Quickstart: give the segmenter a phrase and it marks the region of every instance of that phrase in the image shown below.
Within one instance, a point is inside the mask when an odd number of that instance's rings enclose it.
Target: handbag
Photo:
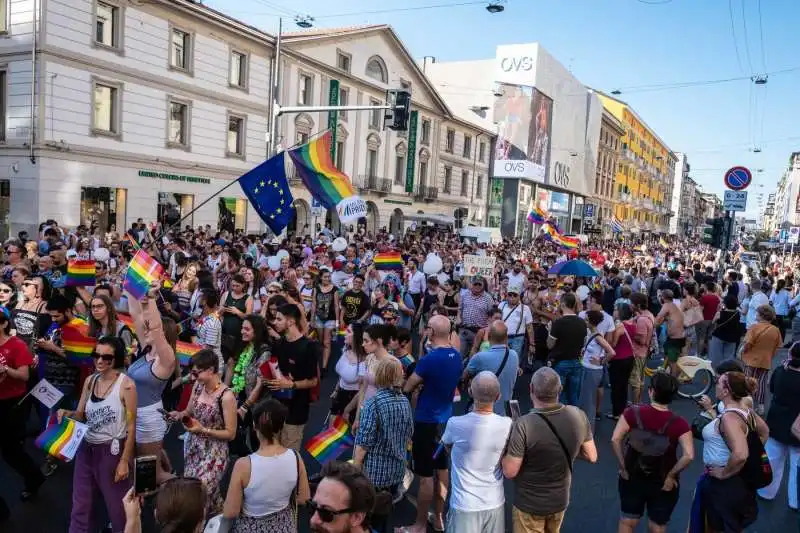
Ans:
[[[714,418],[710,418],[703,412],[699,412],[694,418],[691,423],[691,430],[694,438],[702,441],[703,437],[702,433],[704,428],[710,423],[714,420]]]
[[[703,320],[703,316],[700,305],[694,306],[684,311],[684,327],[690,327],[695,325]]]

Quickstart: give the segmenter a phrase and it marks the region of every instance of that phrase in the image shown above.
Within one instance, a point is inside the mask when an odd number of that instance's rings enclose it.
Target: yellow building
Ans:
[[[614,193],[614,214],[622,224],[626,232],[637,233],[641,232],[660,233],[668,233],[674,171],[675,156],[669,148],[656,134],[633,110],[628,104],[614,97],[598,92],[605,108],[624,125],[625,133],[621,139],[620,156],[615,174]]]

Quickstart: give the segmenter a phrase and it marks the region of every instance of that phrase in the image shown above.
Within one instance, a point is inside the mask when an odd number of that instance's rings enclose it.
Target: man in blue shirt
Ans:
[[[491,347],[487,350],[478,352],[470,360],[464,373],[465,378],[473,377],[482,371],[490,371],[499,378],[501,397],[494,404],[494,412],[499,415],[504,416],[506,403],[512,399],[515,383],[519,373],[519,359],[516,351],[508,348],[508,331],[504,321],[498,320],[490,324],[488,339]]]
[[[439,439],[445,424],[452,415],[453,396],[463,371],[461,355],[450,343],[450,321],[446,316],[436,315],[429,320],[428,325],[431,331],[430,339],[432,349],[417,364],[414,372],[406,382],[404,392],[411,393],[421,385],[425,384],[418,397],[415,413],[414,432],[412,439],[412,470],[420,477],[416,522],[405,529],[411,533],[424,533],[427,529],[429,504],[434,503],[434,513],[433,528],[440,531],[444,529],[443,511],[447,485],[449,457],[439,444]],[[437,481],[444,490],[437,490],[434,495],[434,470],[437,475]]]

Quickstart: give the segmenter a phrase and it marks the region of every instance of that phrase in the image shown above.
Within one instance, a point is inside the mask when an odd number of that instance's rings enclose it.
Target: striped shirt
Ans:
[[[485,291],[476,297],[469,289],[462,294],[461,301],[461,308],[462,312],[461,321],[464,326],[471,327],[483,328],[487,326],[489,321],[489,312],[493,306],[494,302],[490,294]]]

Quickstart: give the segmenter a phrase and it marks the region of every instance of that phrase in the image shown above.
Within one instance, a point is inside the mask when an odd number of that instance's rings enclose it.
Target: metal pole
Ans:
[[[278,119],[280,111],[281,66],[282,38],[282,18],[279,18],[278,32],[277,32],[272,75],[272,100],[270,108],[270,132],[268,150],[268,157],[271,157],[277,153],[278,133]]]

